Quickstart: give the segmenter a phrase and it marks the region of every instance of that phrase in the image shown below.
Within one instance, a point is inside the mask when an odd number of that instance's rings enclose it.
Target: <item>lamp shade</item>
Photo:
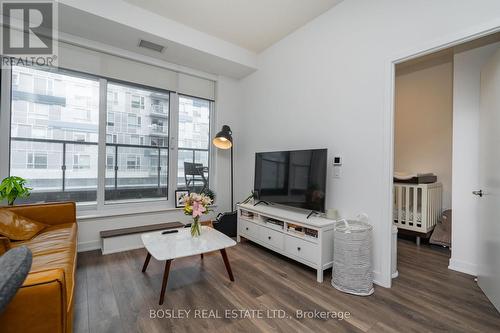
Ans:
[[[217,133],[212,142],[217,148],[224,149],[231,149],[233,140],[232,136],[232,132],[229,126],[224,124],[221,131]]]

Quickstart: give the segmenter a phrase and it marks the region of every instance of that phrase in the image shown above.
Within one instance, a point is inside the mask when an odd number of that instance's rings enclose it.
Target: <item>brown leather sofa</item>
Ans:
[[[63,332],[68,333],[72,332],[76,261],[77,251],[77,234],[76,211],[75,203],[71,202],[61,203],[26,205],[0,208],[12,210],[17,214],[48,225],[45,229],[28,241],[10,241],[6,238],[0,239],[0,256],[2,250],[25,245],[32,251],[33,257],[32,267],[24,283],[0,317],[0,331],[4,333],[17,332],[15,333],[42,332],[52,333]]]

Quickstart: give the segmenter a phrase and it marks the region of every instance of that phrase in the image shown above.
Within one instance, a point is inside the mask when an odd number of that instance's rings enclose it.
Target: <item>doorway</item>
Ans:
[[[393,170],[401,179],[392,183],[391,219],[402,234],[411,229],[407,236],[401,238],[417,243],[417,236],[425,239],[422,245],[439,252],[448,251],[450,258],[448,268],[474,276],[478,274],[479,254],[478,233],[479,207],[478,198],[470,193],[479,187],[479,109],[481,68],[500,47],[500,35],[496,33],[488,36],[465,42],[422,56],[395,64],[394,115]],[[423,179],[413,181],[425,183],[400,186],[399,180],[407,180],[410,176]],[[441,184],[438,199],[431,199],[433,189],[428,184]],[[435,245],[429,245],[432,235],[441,232]]]

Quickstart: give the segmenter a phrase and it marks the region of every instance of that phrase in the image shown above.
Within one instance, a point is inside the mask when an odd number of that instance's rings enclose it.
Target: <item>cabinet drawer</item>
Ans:
[[[285,240],[285,251],[296,256],[308,261],[312,263],[317,263],[319,260],[320,253],[318,245],[310,242],[299,239],[298,238],[289,236]]]
[[[283,233],[267,228],[263,227],[259,230],[259,239],[263,242],[268,244],[278,249],[284,250],[284,239],[285,237]]]
[[[246,221],[244,220],[240,220],[241,231],[239,229],[239,233],[243,235],[248,235],[246,236],[257,238],[259,237],[259,233],[258,231],[261,227],[251,222]]]

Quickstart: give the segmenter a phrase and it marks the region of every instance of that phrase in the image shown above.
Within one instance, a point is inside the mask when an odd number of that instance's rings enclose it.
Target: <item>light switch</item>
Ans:
[[[333,170],[334,178],[340,178],[341,176],[341,166],[334,166]]]
[[[336,178],[340,178],[341,176],[342,160],[341,156],[334,156],[333,161],[333,177]]]

